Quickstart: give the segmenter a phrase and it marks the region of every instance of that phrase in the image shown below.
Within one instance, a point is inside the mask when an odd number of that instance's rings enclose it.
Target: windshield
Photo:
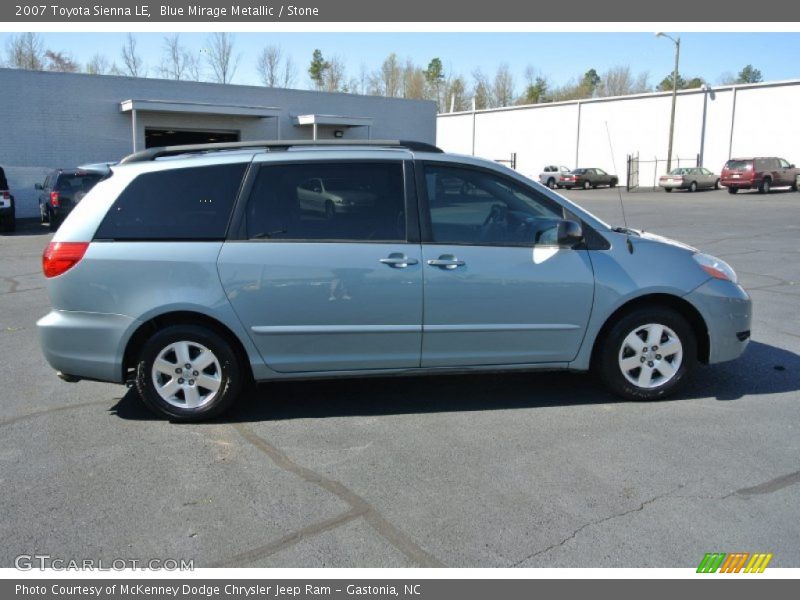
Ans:
[[[676,169],[672,169],[669,173],[671,175],[684,175],[689,173],[690,169],[686,168],[674,168]]]
[[[575,174],[583,174],[587,172],[587,169],[583,168],[578,168],[580,169],[576,169],[572,172]]]

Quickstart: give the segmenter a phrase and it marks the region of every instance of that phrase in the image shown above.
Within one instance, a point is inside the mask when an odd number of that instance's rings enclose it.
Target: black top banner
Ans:
[[[294,3],[230,0],[199,0],[192,2],[177,0],[160,0],[156,2],[127,0],[109,0],[99,3],[77,0],[42,0],[38,2],[14,2],[0,6],[0,19],[4,22],[219,22],[446,22],[476,23],[481,22],[650,22],[772,22],[787,23],[800,20],[800,3],[788,3],[783,0],[760,0],[756,8],[750,0],[729,0],[723,4],[706,0],[673,0],[657,3],[638,0],[615,0],[608,2],[521,2],[517,0],[403,0],[391,2],[376,0],[298,0]]]

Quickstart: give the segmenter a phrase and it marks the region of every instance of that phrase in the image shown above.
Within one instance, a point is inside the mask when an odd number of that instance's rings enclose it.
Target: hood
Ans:
[[[694,253],[699,252],[696,248],[682,242],[669,238],[655,234],[646,232],[639,230],[633,230],[638,234],[640,238],[650,241],[669,245],[683,249]]]

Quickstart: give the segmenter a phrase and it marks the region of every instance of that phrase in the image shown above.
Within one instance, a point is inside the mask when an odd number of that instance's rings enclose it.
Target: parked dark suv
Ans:
[[[776,157],[754,157],[752,158],[736,158],[728,160],[721,172],[720,183],[727,188],[729,193],[734,194],[741,189],[757,189],[761,193],[769,193],[773,187],[790,187],[796,190],[796,185],[797,176],[800,171],[795,166],[784,159]]]
[[[51,231],[55,231],[63,220],[82,199],[107,173],[101,171],[85,169],[57,169],[50,173],[42,184],[36,184],[36,189],[40,191],[39,198],[39,206],[41,223],[49,223]]]
[[[15,215],[15,199],[11,194],[4,170],[0,166],[0,227],[5,231],[14,231],[16,226]]]

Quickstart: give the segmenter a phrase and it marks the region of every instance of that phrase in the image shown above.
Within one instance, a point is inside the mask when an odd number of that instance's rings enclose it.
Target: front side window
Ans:
[[[247,165],[242,163],[157,171],[143,174],[135,178],[120,195],[109,210],[95,235],[96,239],[133,240],[215,240],[224,239],[231,211]]]
[[[261,165],[246,208],[245,222],[247,239],[342,241],[401,241],[406,239],[406,230],[404,180],[402,163],[396,162],[315,162],[291,164]]]
[[[780,167],[783,168],[790,168],[790,164],[784,159],[779,159]]]
[[[437,243],[526,246],[556,244],[557,224],[565,215],[561,207],[530,189],[503,177],[481,170],[440,165],[425,165],[425,176],[433,241]]]

